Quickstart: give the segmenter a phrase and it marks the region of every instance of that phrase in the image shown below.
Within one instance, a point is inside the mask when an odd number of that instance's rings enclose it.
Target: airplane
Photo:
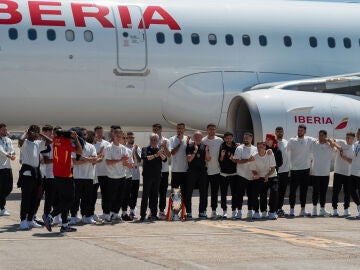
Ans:
[[[276,126],[283,126],[287,136],[294,136],[298,124],[307,124],[309,135],[316,136],[319,129],[326,129],[331,137],[343,137],[347,131],[356,131],[360,125],[360,60],[360,35],[358,29],[360,22],[360,8],[359,4],[293,1],[205,0],[192,1],[184,0],[123,1],[107,0],[0,0],[0,112],[1,120],[12,127],[51,123],[70,126],[119,123],[125,126],[147,127],[157,121],[170,128],[176,123],[184,122],[188,128],[204,130],[208,123],[216,123],[219,133],[231,130],[239,141],[245,131],[252,131],[256,142],[262,140],[266,132],[273,131]]]

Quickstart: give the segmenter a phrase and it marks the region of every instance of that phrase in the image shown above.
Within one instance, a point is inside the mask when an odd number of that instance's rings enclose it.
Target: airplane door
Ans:
[[[146,31],[141,8],[137,6],[130,6],[119,7],[119,13],[122,15],[120,16],[115,16],[115,18],[117,29],[117,65],[119,69],[117,72],[119,76],[136,75],[143,76],[147,74],[147,48]],[[121,8],[125,8],[122,11]],[[115,15],[118,12],[114,12]]]

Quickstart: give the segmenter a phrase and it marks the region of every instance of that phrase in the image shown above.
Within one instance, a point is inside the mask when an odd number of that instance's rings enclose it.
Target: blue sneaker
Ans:
[[[44,223],[44,225],[49,232],[53,231],[52,230],[51,226],[52,222],[52,218],[50,214],[49,215],[43,214],[42,218]]]

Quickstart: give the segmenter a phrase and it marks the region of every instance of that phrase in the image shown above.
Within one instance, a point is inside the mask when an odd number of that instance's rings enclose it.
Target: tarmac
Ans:
[[[360,220],[354,219],[357,213],[355,204],[351,203],[351,217],[286,217],[275,220],[260,219],[255,221],[246,219],[246,199],[243,208],[243,220],[222,219],[211,219],[201,220],[196,218],[199,201],[197,192],[193,198],[193,220],[182,222],[157,221],[140,223],[137,221],[118,223],[90,225],[77,224],[78,231],[73,233],[59,233],[59,227],[54,227],[52,233],[43,228],[26,231],[19,231],[20,191],[16,186],[8,198],[6,207],[12,215],[6,217],[0,216],[0,269],[169,269],[327,269],[360,269]],[[16,183],[19,166],[17,160],[13,163],[14,183]],[[328,191],[327,210],[331,209],[330,199],[332,191],[331,186]],[[99,195],[96,205],[96,213],[101,214],[101,203]],[[307,202],[311,202],[312,188],[309,189]],[[231,213],[231,197],[228,196],[228,209]],[[289,211],[287,196],[284,210]],[[342,203],[339,204],[339,213],[343,212]],[[41,216],[43,204],[41,204],[38,215]],[[300,205],[296,205],[296,215],[300,210]],[[311,211],[312,205],[307,203],[307,209]],[[222,213],[219,202],[218,212]],[[138,209],[142,200],[138,199]]]

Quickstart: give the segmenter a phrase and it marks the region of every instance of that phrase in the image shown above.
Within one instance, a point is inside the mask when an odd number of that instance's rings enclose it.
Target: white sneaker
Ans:
[[[302,209],[300,212],[299,216],[304,216],[302,217],[311,216],[311,215],[306,209]]]
[[[19,229],[22,230],[29,230],[30,228],[27,220],[22,220],[19,226]]]
[[[319,216],[329,216],[330,215],[330,211],[329,213],[325,208],[320,208],[320,212]]]
[[[103,220],[104,219],[100,218],[101,217],[95,214],[92,216],[92,217],[95,222],[102,222]]]
[[[28,221],[28,224],[29,228],[42,228],[42,226],[34,221],[33,219],[32,221]]]
[[[289,215],[290,216],[292,217],[295,216],[295,212],[294,208],[290,208]]]
[[[222,218],[226,219],[227,217],[227,212],[225,209],[223,212]]]
[[[237,211],[235,210],[233,211],[232,212],[232,219],[236,219],[237,213]]]
[[[53,223],[56,224],[62,224],[62,221],[61,214],[58,215],[54,217],[56,218],[53,219]]]
[[[88,224],[96,224],[96,222],[93,218],[92,216],[88,217],[83,216],[86,218],[84,220],[83,218],[83,223]]]
[[[10,214],[7,210],[6,208],[2,209],[0,212],[0,216],[10,216]]]
[[[82,221],[82,215],[78,214],[76,216],[76,222],[78,222]]]
[[[267,218],[267,212],[265,211],[263,211],[261,215],[261,218],[265,218],[263,219]]]
[[[255,212],[252,217],[254,219],[260,219],[260,215],[259,212]]]
[[[250,219],[252,219],[253,215],[253,211],[252,210],[248,210],[247,214],[247,218]]]
[[[317,206],[313,206],[312,215],[313,216],[318,216]]]
[[[69,224],[70,225],[76,225],[77,221],[77,218],[75,217],[71,217]]]
[[[242,217],[242,210],[238,210],[236,215],[235,219],[241,219]]]
[[[337,209],[333,209],[333,211],[332,216],[337,217],[339,216],[338,211]]]
[[[350,209],[344,209],[344,216],[350,216],[351,214],[349,210]]]
[[[269,212],[269,217],[267,217],[271,220],[275,220],[279,217],[275,214],[277,213],[271,212]]]

